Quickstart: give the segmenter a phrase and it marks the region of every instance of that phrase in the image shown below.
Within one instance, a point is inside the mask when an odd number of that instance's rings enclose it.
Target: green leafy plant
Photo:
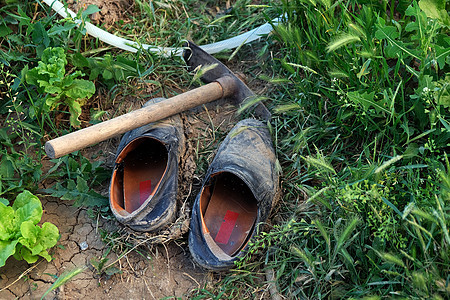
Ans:
[[[79,53],[75,53],[70,56],[70,60],[73,65],[83,70],[87,74],[89,75],[89,80],[97,80],[101,74],[102,82],[106,83],[110,87],[120,82],[124,82],[131,77],[146,76],[142,66],[138,61],[127,58],[125,55],[119,55],[115,57],[109,54],[106,54],[101,57],[86,57]],[[152,72],[151,68],[148,72]]]
[[[50,261],[51,257],[46,250],[55,246],[59,238],[59,232],[57,227],[49,222],[45,222],[41,227],[37,225],[40,221],[43,213],[42,205],[39,199],[28,191],[25,191],[17,196],[12,206],[7,205],[7,200],[3,198],[0,202],[0,214],[2,217],[0,220],[0,267],[4,265],[7,259],[12,255],[18,260],[24,259],[29,263],[35,263],[40,255],[48,261]]]
[[[101,276],[102,275],[111,276],[115,274],[121,274],[122,272],[121,270],[113,265],[111,265],[107,266],[106,263],[110,260],[104,256],[102,258],[98,259],[92,258],[90,261],[91,266],[96,270],[97,275]]]
[[[90,162],[89,160],[78,153],[72,155],[68,155],[61,158],[52,160],[55,164],[44,177],[49,179],[58,178],[58,181],[51,187],[42,191],[64,200],[75,200],[74,205],[78,206],[93,207],[103,207],[108,205],[107,197],[103,196],[92,189],[91,186],[101,184],[110,176],[109,172],[101,166],[102,162],[98,161]]]
[[[46,110],[53,110],[63,103],[69,107],[70,115],[70,122],[72,126],[77,127],[81,124],[78,118],[81,114],[81,108],[85,103],[86,99],[91,97],[95,92],[95,86],[93,82],[82,79],[76,79],[84,74],[80,71],[76,71],[71,74],[66,74],[66,69],[67,61],[64,49],[59,47],[51,48],[44,49],[41,59],[36,67],[27,71],[25,77],[28,84],[36,85],[39,91],[47,95],[43,104]]]
[[[392,186],[397,183],[395,178],[386,178],[390,181],[383,184],[369,184],[368,180],[361,182],[357,182],[352,185],[347,185],[343,188],[336,191],[336,200],[346,213],[358,215],[360,219],[364,220],[364,224],[368,226],[372,235],[390,243],[395,243],[398,248],[403,248],[406,244],[406,239],[399,230],[401,221],[400,217],[395,215],[396,213],[390,205],[396,204],[394,199],[389,199],[389,197],[393,198],[390,194],[392,190]]]
[[[21,192],[25,189],[33,190],[36,189],[42,173],[40,163],[36,163],[35,158],[26,151],[20,150],[15,150],[13,141],[17,138],[17,134],[8,134],[8,127],[0,128],[0,144],[2,145],[2,149],[0,149],[0,196],[11,195]],[[26,142],[22,139],[19,143]]]

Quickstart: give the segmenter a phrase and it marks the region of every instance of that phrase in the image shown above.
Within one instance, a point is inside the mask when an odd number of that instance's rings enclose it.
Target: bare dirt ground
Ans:
[[[116,222],[114,218],[93,214],[88,209],[73,206],[71,202],[45,196],[40,196],[44,209],[43,222],[52,222],[60,229],[61,239],[51,252],[53,260],[49,262],[42,260],[30,265],[23,261],[19,262],[10,257],[5,266],[0,269],[0,299],[39,299],[59,276],[78,267],[85,267],[84,271],[59,288],[46,295],[45,299],[137,299],[190,298],[195,289],[200,289],[216,280],[218,275],[202,269],[193,262],[188,249],[187,236],[190,212],[190,207],[201,185],[201,174],[205,172],[218,144],[237,121],[236,107],[226,102],[221,101],[182,114],[186,138],[186,150],[180,162],[179,211],[177,223],[159,236],[134,233]],[[97,16],[99,22],[113,23],[120,18],[127,7],[128,0],[116,1],[72,1],[72,5],[97,4],[102,11]],[[102,151],[103,155],[99,158],[104,161],[106,167],[112,167],[116,148],[120,138],[114,138],[84,150],[83,154],[88,157]],[[119,104],[113,104],[110,115],[115,115],[141,107],[146,99],[125,99]],[[235,60],[228,63],[233,71],[245,73],[245,62]],[[251,80],[248,84],[257,94],[263,94],[266,88],[256,80]],[[92,261],[99,262],[103,258],[107,258],[104,269],[100,270],[93,267]],[[120,272],[107,276],[104,272],[107,266],[116,267]],[[109,182],[105,182],[99,191],[106,196]],[[48,170],[48,161],[43,163]],[[111,244],[116,247],[111,250]]]
[[[235,107],[223,103],[219,105],[213,104],[193,112],[182,114],[187,140],[187,149],[180,166],[179,208],[178,231],[166,235],[163,231],[161,238],[157,235],[137,234],[119,224],[112,218],[105,219],[100,215],[90,215],[87,209],[73,206],[71,202],[45,196],[40,196],[44,209],[43,222],[51,222],[60,229],[61,239],[52,251],[53,260],[49,262],[43,260],[31,265],[10,258],[1,270],[0,291],[0,299],[39,299],[55,280],[56,277],[77,267],[88,267],[82,272],[63,286],[48,294],[45,299],[160,299],[164,297],[179,297],[188,298],[194,289],[203,288],[206,282],[213,280],[214,275],[195,265],[190,256],[186,240],[190,214],[189,207],[201,183],[201,178],[195,176],[196,162],[199,155],[208,160],[213,157],[215,135],[226,133],[235,123]],[[133,251],[128,251],[131,247],[109,251],[109,245],[102,240],[101,232],[120,235],[115,243],[119,246],[127,242],[132,245],[142,244]],[[115,154],[115,139],[87,149],[86,153],[94,153],[102,149],[107,155],[106,161],[112,162]],[[103,256],[108,258],[105,267],[111,264],[122,272],[109,276],[102,274],[92,266],[91,260],[100,261]],[[107,193],[107,182],[102,191]]]

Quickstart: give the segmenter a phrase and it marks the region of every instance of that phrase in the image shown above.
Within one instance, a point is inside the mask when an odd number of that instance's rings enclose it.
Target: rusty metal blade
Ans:
[[[255,95],[242,80],[241,80],[226,66],[221,62],[203,50],[192,42],[188,41],[185,46],[185,49],[183,53],[183,57],[190,70],[188,71],[192,71],[199,67],[212,65],[216,64],[216,67],[207,71],[201,78],[203,82],[208,83],[212,82],[225,75],[229,75],[235,79],[238,85],[237,91],[233,97],[236,105],[240,105],[245,100],[252,97],[255,97]],[[259,102],[254,106],[254,115],[262,119],[267,120],[271,117],[270,111],[265,107],[263,103]]]

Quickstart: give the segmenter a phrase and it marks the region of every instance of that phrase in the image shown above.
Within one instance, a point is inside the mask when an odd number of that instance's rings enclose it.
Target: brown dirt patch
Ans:
[[[75,12],[81,11],[86,9],[90,5],[96,5],[100,10],[100,11],[90,16],[91,22],[96,25],[103,24],[108,27],[112,25],[116,22],[123,19],[126,14],[134,9],[135,0],[70,0],[66,2],[68,3],[70,8]]]

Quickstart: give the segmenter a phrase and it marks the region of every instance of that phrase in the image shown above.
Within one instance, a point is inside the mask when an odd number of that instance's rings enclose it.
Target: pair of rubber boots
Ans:
[[[266,220],[279,193],[279,178],[276,169],[276,158],[271,138],[266,125],[254,119],[246,119],[238,123],[229,133],[220,146],[208,170],[199,193],[196,198],[192,211],[189,232],[189,248],[193,258],[199,265],[211,270],[223,270],[232,267],[236,259],[244,253],[250,241],[256,234],[258,225]],[[185,142],[182,122],[179,114],[161,121],[146,125],[126,133],[119,144],[109,191],[109,199],[112,212],[119,221],[137,231],[155,231],[167,225],[175,219],[177,206],[178,164]],[[162,101],[162,98],[150,100],[147,104]]]

